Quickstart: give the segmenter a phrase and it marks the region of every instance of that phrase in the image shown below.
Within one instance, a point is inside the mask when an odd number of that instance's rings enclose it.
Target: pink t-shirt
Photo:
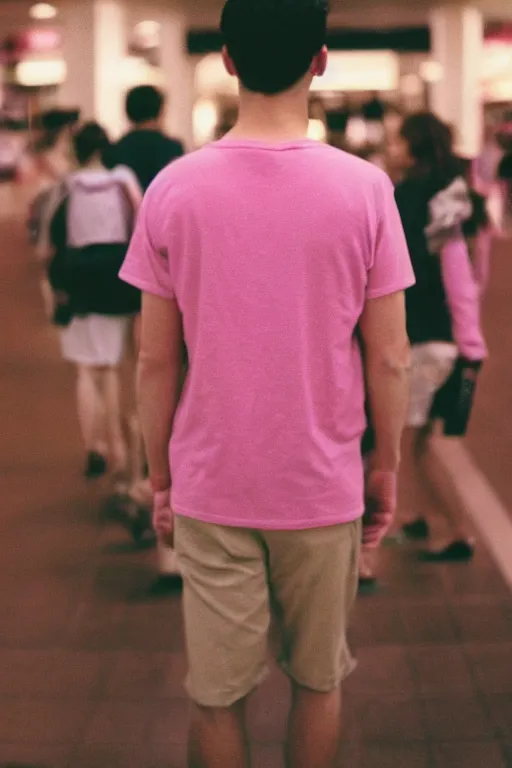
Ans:
[[[173,509],[179,514],[218,524],[259,529],[305,529],[332,525],[357,519],[363,513],[363,469],[360,440],[365,426],[363,370],[355,331],[366,301],[409,287],[414,279],[391,182],[381,170],[348,154],[310,140],[277,145],[224,139],[176,162],[160,174],[147,193],[121,277],[142,290],[179,302],[191,366],[174,424],[170,447]]]

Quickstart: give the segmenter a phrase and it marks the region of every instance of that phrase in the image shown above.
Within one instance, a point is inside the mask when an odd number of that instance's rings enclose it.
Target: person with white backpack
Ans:
[[[60,339],[63,358],[76,366],[78,415],[86,452],[85,475],[89,480],[101,476],[110,468],[117,480],[127,473],[128,457],[123,431],[120,398],[119,367],[127,349],[133,316],[140,311],[140,292],[122,283],[118,275],[131,235],[142,196],[136,177],[128,168],[120,167],[107,171],[101,159],[109,141],[106,133],[100,125],[90,122],[75,133],[73,140],[78,169],[68,175],[63,186],[63,199],[52,220],[50,236],[53,254],[49,267],[50,282],[57,295],[58,306],[55,318],[61,329]]]

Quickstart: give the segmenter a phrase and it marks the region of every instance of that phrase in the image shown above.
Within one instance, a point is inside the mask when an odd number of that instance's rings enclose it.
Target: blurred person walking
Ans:
[[[105,155],[105,162],[108,167],[125,166],[131,168],[135,174],[144,193],[158,173],[169,164],[184,154],[184,147],[180,141],[166,135],[163,131],[163,121],[165,105],[165,98],[159,90],[148,85],[134,87],[128,94],[126,100],[126,114],[132,126],[130,130],[120,141],[109,148]]]
[[[451,129],[430,112],[412,115],[404,121],[401,131],[401,154],[405,177],[396,187],[395,195],[405,232],[417,281],[406,293],[407,327],[412,346],[412,369],[411,400],[404,442],[404,473],[417,473],[419,464],[426,450],[434,419],[444,420],[445,435],[460,436],[465,433],[470,413],[476,377],[487,352],[480,321],[479,289],[462,229],[473,217],[473,206],[462,163],[454,154]],[[423,553],[425,558],[434,561],[468,560],[473,556],[473,545],[465,531],[463,521],[456,517],[450,520],[453,538],[443,547]],[[430,522],[413,512],[411,519],[404,526],[405,533],[412,538],[427,538],[430,532]]]
[[[132,316],[140,306],[139,292],[125,285],[117,276],[124,257],[142,197],[136,178],[129,169],[120,167],[110,172],[102,165],[101,157],[108,145],[108,137],[102,127],[95,123],[87,123],[74,136],[73,141],[78,169],[66,178],[64,197],[53,218],[51,225],[51,240],[54,254],[49,267],[50,280],[60,299],[56,320],[61,327],[61,346],[64,359],[76,365],[78,415],[87,454],[84,476],[94,478],[106,473],[109,462],[118,481],[127,469],[127,454],[121,416],[119,366],[124,356]]]
[[[414,280],[390,180],[379,168],[308,138],[308,92],[314,76],[326,71],[327,0],[227,0],[222,17],[225,66],[240,82],[239,122],[227,137],[175,163],[157,178],[146,195],[121,276],[143,291],[141,345],[138,382],[140,415],[155,496],[154,523],[161,537],[174,536],[184,579],[184,607],[189,665],[188,690],[194,704],[189,747],[190,768],[242,768],[250,763],[245,717],[247,698],[265,676],[271,605],[275,605],[282,629],[281,664],[292,681],[293,697],[287,744],[287,764],[293,768],[329,768],[334,765],[340,733],[341,682],[354,667],[345,632],[356,591],[364,498],[361,441],[365,427],[363,366],[355,328],[361,329],[376,442],[367,488],[365,543],[376,546],[393,518],[400,439],[408,393],[409,344],[406,336],[404,291]],[[190,365],[181,397],[183,338],[189,351]]]
[[[141,85],[130,90],[126,99],[126,114],[131,124],[129,132],[117,143],[111,146],[105,154],[105,162],[108,167],[124,166],[131,168],[137,177],[141,188],[145,192],[159,172],[184,154],[183,144],[179,140],[167,136],[163,130],[163,121],[165,108],[165,98],[161,91],[149,85]],[[136,540],[144,540],[147,535],[149,522],[146,511],[146,500],[153,497],[142,467],[134,474],[129,493],[127,523]],[[178,569],[175,555],[172,549],[158,542],[157,548],[158,569],[161,576],[153,588],[154,594],[165,594],[169,589],[174,590]],[[134,327],[134,342],[136,355],[140,342],[140,323],[137,318]],[[133,419],[133,446],[137,446],[137,421]],[[143,456],[139,452],[139,460]]]
[[[43,113],[39,121],[39,135],[30,150],[31,158],[35,169],[38,190],[29,206],[27,225],[30,243],[33,247],[36,259],[42,265],[41,290],[46,316],[51,319],[55,310],[54,297],[46,271],[46,261],[50,248],[50,223],[57,208],[61,202],[64,192],[64,178],[72,170],[75,160],[72,145],[72,133],[79,119],[79,112],[75,110],[63,110],[56,109]]]

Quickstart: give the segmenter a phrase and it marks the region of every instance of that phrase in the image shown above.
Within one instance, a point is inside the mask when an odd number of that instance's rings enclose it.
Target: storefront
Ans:
[[[381,143],[384,131],[383,114],[395,115],[399,111],[413,111],[427,107],[428,81],[429,71],[422,71],[422,63],[427,60],[429,47],[428,30],[421,29],[362,32],[357,30],[331,31],[329,43],[330,51],[327,73],[313,82],[310,106],[310,136],[360,152],[367,152]],[[189,35],[189,50],[193,57],[195,68],[194,142],[200,145],[228,131],[236,118],[237,84],[224,70],[220,53],[220,38],[214,33],[193,30]]]
[[[2,94],[0,116],[1,122],[12,128],[25,129],[30,128],[33,117],[55,101],[57,91],[66,78],[66,63],[62,55],[61,44],[61,35],[57,29],[33,26],[9,36],[2,46]]]
[[[324,77],[314,81],[310,106],[310,135],[317,138],[365,155],[378,150],[386,134],[395,130],[401,115],[432,107],[433,91],[446,75],[442,65],[431,57],[428,28],[402,32],[372,33],[331,32],[331,47],[328,69]],[[189,46],[195,66],[195,101],[193,122],[194,142],[199,146],[226,132],[236,119],[237,94],[235,81],[225,73],[220,54],[218,38],[212,33],[192,32],[189,37]],[[501,26],[499,31],[490,29],[486,35],[481,72],[481,101],[487,121],[496,121],[502,118],[505,106],[512,101],[512,34],[507,35]],[[373,49],[339,50],[353,43],[360,48],[364,44],[373,45]]]
[[[387,106],[400,107],[404,96],[409,99],[414,98],[414,107],[424,106],[425,91],[422,85],[412,94],[410,89],[402,95],[400,57],[392,51],[369,51],[351,52],[335,51],[330,54],[328,68],[324,76],[314,80],[310,103],[310,136],[340,145],[347,143],[353,149],[359,149],[368,144],[378,144],[381,140],[382,117]],[[236,81],[225,72],[220,53],[212,53],[198,59],[195,68],[194,138],[197,145],[206,143],[229,129],[236,118],[237,92]]]
[[[84,119],[101,119],[114,137],[127,128],[123,107],[124,95],[129,88],[142,83],[157,85],[170,93],[167,129],[183,138],[189,147],[199,146],[227,131],[236,119],[237,98],[236,82],[225,73],[220,55],[221,39],[217,32],[190,29],[182,12],[156,4],[129,7],[115,1],[108,3],[68,3],[58,8],[42,2],[32,6],[26,25],[3,44],[1,115],[13,123],[30,120],[30,115],[47,106],[80,107]],[[377,150],[387,131],[394,131],[400,115],[438,105],[439,84],[451,82],[445,63],[433,58],[435,35],[428,26],[380,30],[334,29],[329,32],[330,59],[326,75],[313,83],[310,113],[310,136],[365,154]],[[512,33],[503,25],[486,29],[479,98],[489,122],[500,121],[512,96]]]

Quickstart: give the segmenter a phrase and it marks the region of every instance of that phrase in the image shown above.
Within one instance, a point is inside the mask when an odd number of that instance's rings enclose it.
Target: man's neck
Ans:
[[[303,88],[297,88],[276,96],[267,96],[241,90],[238,121],[229,136],[235,139],[245,139],[272,142],[283,142],[301,140],[307,137],[308,129],[308,100],[307,91]]]
[[[161,127],[158,120],[152,120],[142,123],[132,125],[132,129],[135,131],[160,131]]]

